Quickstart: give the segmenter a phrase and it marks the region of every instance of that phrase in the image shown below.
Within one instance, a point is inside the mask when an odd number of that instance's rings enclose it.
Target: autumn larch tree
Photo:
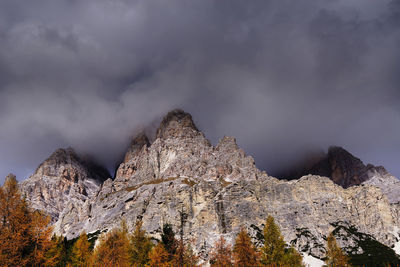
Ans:
[[[234,266],[241,267],[250,267],[259,266],[259,253],[256,248],[252,242],[250,237],[247,232],[243,227],[238,234],[236,239],[235,242],[233,250],[234,262]]]
[[[279,227],[275,224],[273,216],[268,216],[264,230],[264,245],[261,250],[261,261],[263,265],[282,264],[282,260],[285,253],[285,243],[280,231]]]
[[[130,237],[130,260],[132,265],[135,266],[141,266],[139,267],[145,266],[149,261],[149,254],[153,246],[150,239],[146,234],[146,231],[142,229],[142,221],[138,220],[136,224],[135,229],[134,231]]]
[[[227,244],[226,245],[226,241],[222,235],[220,238],[215,244],[210,256],[210,265],[213,267],[233,267],[233,263],[232,250],[231,245]]]
[[[45,215],[40,211],[36,210],[29,214],[31,218],[29,228],[31,239],[32,252],[31,261],[32,266],[41,266],[45,264],[47,259],[46,257],[46,253],[50,248],[52,244],[51,241],[51,235],[53,230],[52,227],[48,227],[50,222],[50,217]]]
[[[283,258],[283,262],[282,266],[295,267],[304,267],[303,258],[301,254],[292,246],[287,249],[285,249],[285,254]]]
[[[188,245],[185,244],[181,241],[179,241],[179,244],[176,250],[176,253],[173,258],[172,261],[173,266],[180,267],[193,267],[198,266],[197,264],[199,260],[199,258],[194,252],[190,244]]]
[[[302,260],[301,254],[296,251],[293,247],[287,248],[282,235],[280,231],[279,227],[275,222],[273,216],[268,216],[266,222],[264,229],[264,245],[261,249],[261,261],[262,265],[267,266],[283,266],[298,267],[304,266]]]
[[[58,236],[54,235],[51,239],[51,245],[49,249],[46,253],[45,255],[46,259],[46,263],[45,266],[52,267],[62,267],[67,265],[68,256],[67,253],[66,241],[65,237],[61,236]]]
[[[80,236],[73,246],[71,258],[72,266],[77,267],[87,267],[91,266],[92,254],[92,252],[90,248],[90,243],[88,240],[86,232],[82,232]]]
[[[49,249],[51,244],[50,240],[50,236],[52,229],[48,224],[50,219],[41,212],[37,211],[32,212],[29,208],[27,202],[21,195],[18,188],[18,183],[15,176],[11,174],[7,176],[3,185],[0,189],[0,261],[3,266],[31,266],[46,265],[45,251]]]
[[[30,241],[29,230],[29,225],[30,217],[26,201],[22,199],[18,189],[18,183],[15,176],[10,173],[6,178],[4,183],[0,190],[0,262],[5,266],[26,266],[30,258],[27,257],[30,252],[29,245]]]
[[[171,267],[173,266],[171,261],[170,260],[170,255],[162,242],[160,242],[154,247],[152,249],[149,255],[149,261],[147,265],[147,266],[152,267]]]
[[[113,229],[109,232],[101,237],[100,242],[95,249],[94,254],[94,265],[100,267],[117,266],[121,267],[130,266],[129,253],[129,248],[130,244],[129,240],[126,225],[124,221],[120,228]]]
[[[199,259],[198,255],[195,254],[191,245],[189,244],[184,246],[183,261],[185,267],[196,267],[200,265],[198,265]]]
[[[325,260],[326,266],[331,267],[346,267],[351,266],[348,261],[349,261],[347,256],[346,256],[338,245],[333,233],[330,233],[328,237],[327,238],[327,245],[326,258]]]

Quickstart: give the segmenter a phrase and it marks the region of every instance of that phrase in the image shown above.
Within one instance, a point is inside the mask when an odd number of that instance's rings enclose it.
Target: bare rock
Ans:
[[[159,239],[163,223],[170,223],[177,233],[180,223],[180,213],[184,212],[187,216],[184,226],[184,239],[193,242],[195,250],[206,260],[213,244],[222,234],[231,244],[241,227],[247,228],[256,244],[262,244],[260,237],[268,214],[274,216],[281,229],[287,243],[293,244],[301,251],[320,258],[325,256],[325,238],[340,221],[347,225],[353,225],[360,231],[388,246],[393,246],[397,241],[396,227],[399,223],[399,205],[393,202],[400,197],[384,190],[384,186],[365,182],[366,177],[382,177],[384,170],[366,166],[340,149],[331,149],[328,164],[330,171],[338,185],[328,178],[316,175],[307,175],[298,180],[289,181],[276,179],[257,169],[253,159],[240,149],[233,137],[223,137],[217,146],[212,146],[194,124],[190,115],[180,110],[176,110],[169,113],[162,121],[155,140],[150,144],[145,136],[140,136],[133,141],[123,163],[119,166],[114,180],[108,179],[101,186],[84,173],[84,166],[73,164],[58,164],[56,160],[49,164],[44,164],[40,171],[24,182],[23,187],[32,202],[40,209],[52,211],[56,216],[56,233],[72,238],[78,236],[83,229],[87,232],[110,229],[119,225],[123,218],[131,229],[137,220],[142,220],[144,229],[154,238]],[[363,184],[342,188],[365,181]],[[348,245],[355,243],[350,240]],[[350,170],[355,166],[357,170]]]
[[[71,147],[67,149],[58,149],[36,169],[35,173],[26,180],[21,183],[21,190],[33,208],[43,210],[51,216],[53,221],[57,221],[61,213],[67,208],[71,206],[78,208],[88,199],[94,196],[100,188],[100,183],[110,176],[107,170],[88,160],[79,157]]]

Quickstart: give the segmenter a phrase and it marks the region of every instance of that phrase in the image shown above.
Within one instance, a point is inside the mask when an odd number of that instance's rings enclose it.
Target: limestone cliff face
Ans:
[[[237,147],[235,138],[227,137],[222,138],[217,146],[213,147],[210,143],[204,136],[195,126],[190,115],[180,110],[176,110],[169,113],[163,120],[157,132],[157,137],[150,147],[147,141],[137,142],[134,141],[125,158],[125,160],[119,167],[113,184],[117,191],[126,187],[131,187],[156,180],[160,182],[167,179],[175,177],[184,177],[207,181],[219,180],[229,182],[240,180],[258,179],[259,176],[264,175],[256,167],[253,158],[245,155],[244,151]],[[133,140],[149,140],[141,134]]]
[[[106,178],[110,177],[107,170],[95,164],[88,160],[84,160],[79,157],[71,147],[67,149],[58,149],[36,169],[35,173],[26,180],[21,183],[21,189],[33,207],[44,211],[51,215],[53,221],[58,221],[60,214],[68,212],[66,210],[80,209],[82,204],[87,200],[93,197],[98,190],[101,184]]]
[[[143,133],[133,140],[123,163],[119,166],[114,180],[110,179],[104,181],[100,187],[85,187],[86,195],[82,192],[79,181],[61,176],[64,171],[50,172],[53,176],[35,174],[22,186],[35,203],[43,203],[38,208],[47,209],[52,197],[56,197],[56,193],[42,193],[47,192],[66,192],[66,187],[83,193],[74,194],[76,201],[63,198],[60,203],[55,204],[59,215],[56,223],[56,232],[71,238],[78,236],[82,230],[89,232],[108,229],[119,225],[121,220],[125,219],[129,227],[133,227],[137,220],[142,220],[145,230],[154,237],[159,239],[163,223],[169,222],[177,231],[180,223],[180,212],[187,215],[184,227],[184,238],[193,242],[196,250],[204,259],[213,244],[222,234],[230,243],[241,227],[246,227],[254,238],[255,242],[261,243],[260,235],[268,214],[274,216],[281,228],[287,243],[291,243],[304,252],[320,257],[324,257],[324,239],[338,222],[356,226],[359,231],[367,234],[391,247],[398,239],[399,209],[397,204],[389,202],[387,197],[380,188],[367,183],[345,189],[328,178],[315,175],[305,176],[298,180],[287,181],[274,178],[257,169],[253,159],[237,146],[235,139],[231,137],[223,137],[216,146],[212,146],[194,124],[190,115],[180,110],[176,110],[169,113],[162,122],[153,143]],[[47,181],[56,178],[63,181],[60,188],[58,182],[46,187],[40,180]],[[76,177],[70,173],[67,177]]]

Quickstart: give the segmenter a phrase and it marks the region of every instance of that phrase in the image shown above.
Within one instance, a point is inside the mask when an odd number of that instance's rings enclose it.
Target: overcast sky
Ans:
[[[0,0],[0,182],[9,171],[15,173],[20,181],[27,178],[41,162],[57,148],[71,146],[82,152],[93,154],[111,170],[124,151],[131,135],[147,125],[156,125],[162,116],[171,109],[179,107],[192,114],[197,125],[215,145],[223,135],[235,136],[240,146],[255,158],[257,166],[271,174],[283,171],[312,150],[326,150],[331,145],[340,145],[366,162],[384,166],[400,178],[400,1],[330,0],[264,0],[260,1],[210,0],[195,1],[175,0],[164,1],[100,0]]]

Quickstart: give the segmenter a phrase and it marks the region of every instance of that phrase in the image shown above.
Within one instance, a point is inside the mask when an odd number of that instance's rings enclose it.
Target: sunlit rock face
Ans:
[[[107,170],[95,164],[89,160],[81,159],[71,147],[67,149],[58,149],[36,169],[35,173],[26,180],[21,183],[21,188],[23,193],[34,208],[42,210],[51,216],[54,222],[58,221],[61,214],[70,212],[74,209],[76,214],[83,208],[85,202],[89,199],[93,198],[99,189],[102,182],[110,176]]]
[[[231,137],[223,137],[216,146],[212,146],[202,133],[195,125],[190,115],[180,110],[174,110],[166,115],[162,121],[153,142],[143,134],[139,134],[133,141],[117,171],[114,180],[108,179],[99,186],[100,179],[89,179],[90,175],[86,173],[77,175],[71,171],[65,177],[60,167],[51,167],[54,163],[44,164],[50,169],[37,172],[23,184],[24,191],[29,195],[35,207],[56,213],[56,232],[72,238],[80,234],[82,230],[89,232],[113,228],[119,225],[124,218],[131,229],[137,220],[142,220],[145,230],[155,238],[159,238],[163,223],[170,223],[177,232],[181,221],[181,213],[185,216],[184,231],[184,239],[191,242],[204,260],[215,241],[222,235],[231,243],[241,227],[246,227],[257,244],[262,244],[262,230],[267,216],[272,215],[280,226],[286,242],[292,244],[305,253],[319,257],[323,257],[325,253],[325,238],[340,222],[357,227],[358,231],[365,233],[382,243],[390,246],[396,244],[397,230],[399,219],[398,206],[377,186],[366,183],[346,189],[336,184],[329,178],[316,175],[307,175],[298,180],[289,181],[276,179],[257,169],[253,159],[237,146],[235,139]],[[390,198],[396,198],[395,194]]]

